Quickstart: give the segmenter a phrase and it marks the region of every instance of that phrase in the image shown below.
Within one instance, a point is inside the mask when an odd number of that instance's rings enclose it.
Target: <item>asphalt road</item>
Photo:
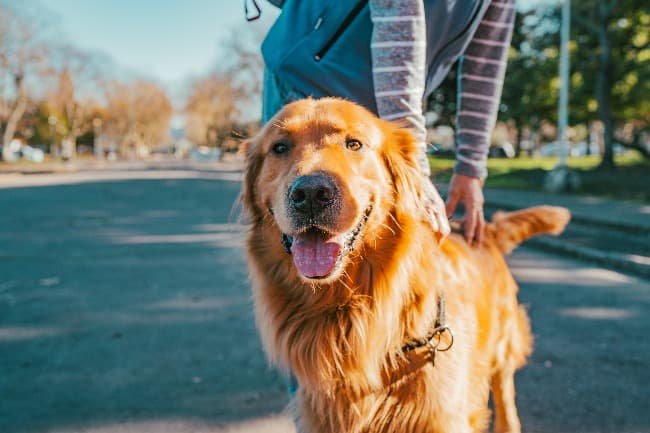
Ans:
[[[286,400],[282,379],[267,366],[257,339],[241,246],[243,234],[232,208],[239,190],[239,173],[226,171],[192,170],[139,171],[135,170],[24,176],[0,176],[0,433],[65,432],[113,433],[122,432],[292,432],[291,422],[282,413]],[[541,433],[586,432],[638,433],[650,431],[650,283],[640,279],[522,247],[509,260],[521,287],[521,301],[528,304],[537,344],[529,365],[517,375],[518,400],[524,431]]]

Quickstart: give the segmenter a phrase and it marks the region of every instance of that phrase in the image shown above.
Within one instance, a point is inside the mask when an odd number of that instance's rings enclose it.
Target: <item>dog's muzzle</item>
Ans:
[[[352,231],[335,235],[331,235],[321,230],[314,228],[308,229],[295,237],[282,233],[281,242],[286,252],[293,255],[294,263],[303,276],[310,279],[322,279],[332,274],[336,269],[340,268],[343,257],[354,250],[357,240],[363,230],[372,210],[372,205],[369,205]]]
[[[372,208],[370,203],[351,231],[341,232],[336,229],[342,206],[342,196],[335,180],[325,173],[316,173],[296,177],[287,190],[285,203],[290,223],[290,233],[282,233],[282,244],[286,252],[292,255],[294,264],[301,275],[308,279],[324,279],[334,274],[341,266],[343,257],[353,250],[357,239],[364,227]]]

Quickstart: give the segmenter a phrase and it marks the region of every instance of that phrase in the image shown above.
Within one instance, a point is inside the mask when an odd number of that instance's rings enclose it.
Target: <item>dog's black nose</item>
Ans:
[[[291,207],[301,212],[315,214],[332,205],[335,200],[337,191],[335,184],[328,176],[321,174],[307,175],[296,178],[289,188],[289,201]]]

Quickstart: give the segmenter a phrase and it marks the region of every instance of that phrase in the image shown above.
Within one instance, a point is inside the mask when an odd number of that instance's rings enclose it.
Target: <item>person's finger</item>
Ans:
[[[453,215],[459,202],[460,198],[459,194],[456,193],[454,189],[449,191],[449,196],[446,203],[446,213],[448,218],[451,218]]]
[[[465,203],[466,209],[464,228],[464,236],[468,243],[474,245],[474,239],[477,221],[476,209],[472,203]]]
[[[474,237],[476,241],[476,244],[480,244],[482,242],[484,235],[485,228],[486,224],[484,216],[483,211],[480,207],[478,212],[477,219],[477,226],[475,231],[475,235]]]

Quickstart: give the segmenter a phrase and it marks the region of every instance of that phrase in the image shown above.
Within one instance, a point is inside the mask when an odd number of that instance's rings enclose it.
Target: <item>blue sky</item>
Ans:
[[[109,55],[119,66],[136,73],[158,79],[164,84],[175,86],[189,76],[204,73],[215,65],[218,59],[220,43],[234,32],[255,31],[255,27],[268,27],[277,14],[275,8],[263,0],[258,1],[263,9],[263,20],[249,24],[244,20],[243,0],[40,0],[40,4],[55,15],[54,20],[63,33],[63,37],[79,48],[100,51]]]

